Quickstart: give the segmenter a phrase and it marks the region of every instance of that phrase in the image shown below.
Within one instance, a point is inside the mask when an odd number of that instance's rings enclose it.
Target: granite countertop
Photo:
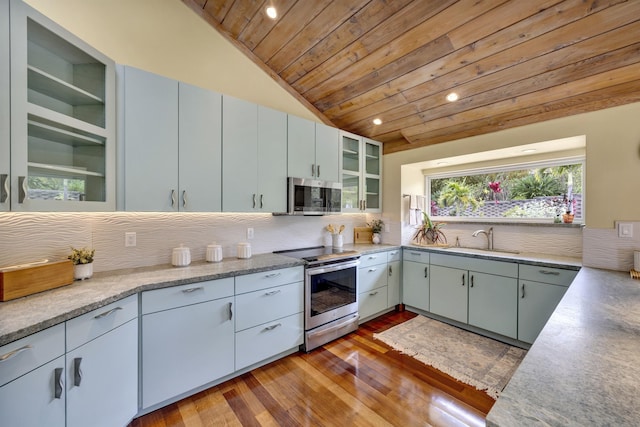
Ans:
[[[228,258],[219,263],[210,263],[203,261],[194,262],[188,267],[174,267],[169,264],[150,267],[120,270],[94,274],[92,278],[82,281],[77,281],[70,285],[6,302],[0,302],[0,345],[3,345],[131,295],[143,291],[235,276],[269,270],[304,265],[303,261],[280,255],[267,253],[255,255],[248,259]]]
[[[603,426],[640,425],[640,363],[640,281],[631,279],[629,273],[582,268],[487,417],[487,426]]]
[[[532,265],[579,270],[582,267],[581,258],[529,252],[512,252],[496,250],[490,251],[482,249],[457,247],[441,247],[416,245],[412,244],[404,247],[436,253],[455,255],[461,255],[474,258],[504,261],[514,261]]]

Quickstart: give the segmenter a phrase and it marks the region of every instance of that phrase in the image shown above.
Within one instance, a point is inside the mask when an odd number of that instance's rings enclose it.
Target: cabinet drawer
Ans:
[[[64,323],[57,325],[5,345],[0,348],[0,358],[4,358],[0,363],[0,386],[25,374],[64,354],[65,352],[65,334]]]
[[[360,268],[378,264],[387,263],[387,252],[378,252],[374,253],[371,253],[360,256],[360,262],[359,266]]]
[[[230,277],[222,279],[201,282],[161,289],[142,292],[142,314],[147,314],[160,311],[227,297],[234,295],[234,279]]]
[[[432,254],[430,260],[431,264],[483,273],[492,274],[501,276],[518,278],[518,264],[509,262],[481,259],[476,258],[452,255],[436,254]]]
[[[521,264],[519,266],[519,280],[528,280],[565,286],[569,286],[579,271],[556,268],[538,266]]]
[[[235,330],[240,331],[261,324],[304,311],[303,305],[304,291],[303,282],[296,282],[296,283],[243,294],[236,296],[236,317]]]
[[[236,333],[236,360],[235,369],[239,370],[290,349],[298,346],[303,343],[303,313],[299,313],[288,317],[264,324]]]
[[[240,294],[281,285],[302,281],[304,280],[304,270],[303,266],[289,268],[262,272],[239,276],[235,277],[235,290],[236,294]]]
[[[430,254],[431,253],[412,249],[403,249],[402,257],[404,261],[410,261],[428,264],[430,261]]]
[[[387,252],[388,256],[387,261],[389,262],[396,261],[400,261],[402,258],[402,254],[400,249],[396,249]]]
[[[363,268],[359,268],[358,294],[376,288],[387,285],[387,280],[388,270],[386,262],[385,264],[374,265]]]
[[[387,295],[388,289],[386,285],[366,292],[360,293],[358,297],[358,309],[360,318],[363,319],[387,309]]]
[[[133,319],[138,317],[138,295],[136,294],[126,298],[77,317],[66,322],[66,350],[68,352],[93,339]]]

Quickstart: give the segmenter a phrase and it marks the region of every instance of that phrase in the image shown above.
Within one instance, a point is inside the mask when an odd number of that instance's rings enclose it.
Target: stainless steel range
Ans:
[[[305,270],[305,339],[301,350],[308,351],[358,329],[358,303],[357,298],[359,253],[351,250],[344,250],[323,246],[275,252],[283,255],[305,260],[307,264]]]

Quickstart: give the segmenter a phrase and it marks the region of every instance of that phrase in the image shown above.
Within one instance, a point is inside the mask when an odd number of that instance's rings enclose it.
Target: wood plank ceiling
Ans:
[[[640,0],[270,0],[182,0],[260,66],[326,123],[383,142],[385,154],[551,119],[640,101]],[[273,21],[265,15],[268,5],[276,6],[278,17]],[[459,96],[458,102],[447,102],[446,95],[455,91]],[[371,122],[378,117],[384,122],[377,126]]]

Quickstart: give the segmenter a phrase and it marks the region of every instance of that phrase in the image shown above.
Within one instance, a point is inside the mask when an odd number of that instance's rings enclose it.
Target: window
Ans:
[[[518,221],[547,221],[561,222],[563,213],[571,213],[575,221],[583,221],[583,204],[584,184],[583,180],[584,158],[563,159],[565,160],[522,164],[505,167],[460,171],[426,177],[427,195],[431,216],[444,218],[477,219],[502,219]]]

